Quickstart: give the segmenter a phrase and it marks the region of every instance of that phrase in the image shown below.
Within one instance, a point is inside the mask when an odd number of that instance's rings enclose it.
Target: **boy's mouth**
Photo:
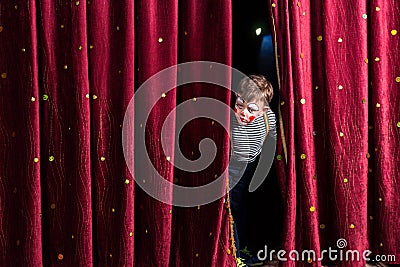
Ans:
[[[242,122],[247,123],[249,121],[245,120],[247,119],[241,118],[240,119]]]

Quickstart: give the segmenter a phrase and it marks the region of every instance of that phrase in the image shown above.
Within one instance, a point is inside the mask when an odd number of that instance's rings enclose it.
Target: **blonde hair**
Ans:
[[[250,75],[250,76],[243,78],[239,83],[237,92],[244,100],[248,102],[252,100],[256,100],[257,101],[261,100],[267,106],[271,102],[273,95],[273,88],[271,83],[262,75]]]

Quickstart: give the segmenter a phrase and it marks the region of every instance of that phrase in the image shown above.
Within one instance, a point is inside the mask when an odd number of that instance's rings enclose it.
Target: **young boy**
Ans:
[[[247,239],[247,203],[249,191],[249,185],[257,166],[264,142],[268,135],[276,139],[276,120],[275,115],[269,107],[273,94],[273,89],[271,84],[263,75],[251,75],[240,81],[236,95],[234,111],[235,115],[231,117],[231,159],[229,167],[230,199],[230,204],[232,215],[234,222],[234,236],[237,252],[237,266],[259,266],[263,263],[256,258],[246,251],[246,247],[249,243]]]

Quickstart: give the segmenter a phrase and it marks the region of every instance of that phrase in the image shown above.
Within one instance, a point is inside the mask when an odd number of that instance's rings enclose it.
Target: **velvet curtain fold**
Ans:
[[[365,266],[365,261],[361,259],[363,250],[370,250],[376,255],[396,255],[396,260],[387,263],[399,263],[400,257],[400,207],[399,188],[400,158],[399,152],[400,132],[400,90],[399,45],[400,1],[360,1],[269,1],[270,11],[276,44],[277,61],[280,79],[280,130],[277,148],[277,164],[283,196],[285,200],[285,227],[282,247],[287,251],[313,249],[319,256],[325,248],[339,249],[337,241],[344,238],[348,244],[341,250],[359,250],[361,261],[335,261],[340,266]],[[321,262],[310,257],[300,261],[287,261],[285,266],[321,266]],[[326,253],[325,262],[334,261],[328,258]]]
[[[0,5],[0,197],[0,266],[52,266],[62,264],[69,266],[234,266],[229,229],[228,210],[223,198],[205,206],[190,208],[176,208],[155,200],[134,184],[145,181],[146,177],[134,177],[127,168],[122,149],[122,127],[125,111],[137,87],[158,71],[185,61],[208,60],[231,65],[231,2],[226,0],[198,1],[159,0],[131,1],[57,1],[45,0],[9,1],[1,0]],[[185,91],[173,90],[152,110],[146,136],[150,145],[149,155],[166,180],[188,184],[207,182],[228,163],[229,136],[208,121],[200,121],[188,127],[182,139],[182,150],[195,157],[203,133],[210,135],[217,141],[220,155],[211,167],[200,175],[191,175],[175,170],[162,149],[157,135],[161,130],[163,119],[179,102],[204,94],[229,104],[229,92],[212,86],[187,85]],[[174,123],[167,125],[170,152],[175,150],[175,130]],[[162,88],[154,88],[148,95],[162,95]],[[136,122],[131,128],[142,127],[141,122]],[[198,132],[199,127],[206,130]]]

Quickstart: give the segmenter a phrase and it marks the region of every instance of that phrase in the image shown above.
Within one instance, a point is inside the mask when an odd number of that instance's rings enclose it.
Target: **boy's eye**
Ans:
[[[243,105],[245,101],[239,96],[238,95],[236,102],[238,104],[239,104]]]
[[[236,105],[239,109],[243,109],[244,107],[244,105],[242,104],[236,103]]]
[[[248,110],[250,113],[254,113],[258,111],[259,109],[257,105],[253,103],[249,103],[251,104],[248,104]]]

